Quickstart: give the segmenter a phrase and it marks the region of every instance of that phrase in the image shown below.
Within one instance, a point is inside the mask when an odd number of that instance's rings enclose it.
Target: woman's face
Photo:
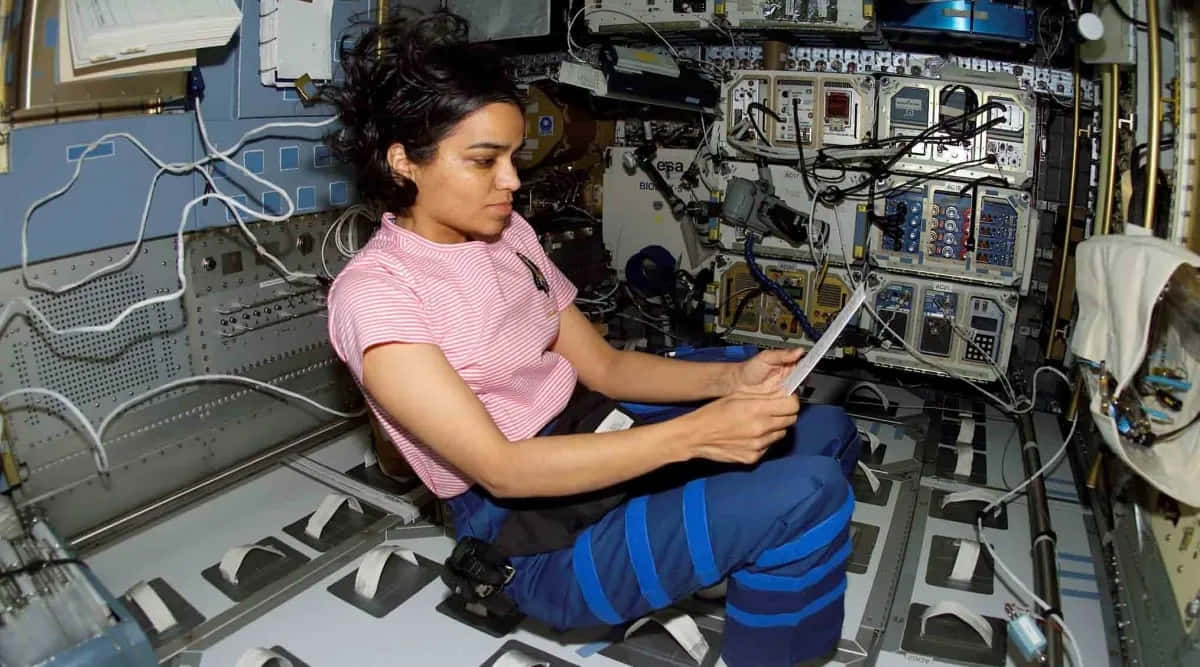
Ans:
[[[463,118],[439,143],[433,160],[427,165],[418,165],[407,160],[399,143],[389,151],[389,161],[393,170],[415,182],[419,193],[403,223],[422,236],[436,242],[451,243],[496,237],[504,230],[512,210],[513,193],[519,188],[520,182],[512,158],[524,141],[525,119],[520,109],[509,103],[491,103]]]

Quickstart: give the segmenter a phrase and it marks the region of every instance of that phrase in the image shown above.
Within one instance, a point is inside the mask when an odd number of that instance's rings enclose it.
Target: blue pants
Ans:
[[[752,467],[697,463],[663,469],[644,478],[646,491],[613,510],[578,536],[573,547],[511,559],[517,574],[505,590],[523,612],[560,629],[627,622],[664,607],[729,577],[723,656],[729,667],[783,667],[826,654],[841,636],[846,561],[851,550],[847,531],[855,500],[847,480],[858,459],[860,445],[855,424],[839,407],[812,405],[803,409],[788,438],[775,445],[769,458]],[[507,511],[474,489],[450,501],[459,536],[493,541]],[[683,408],[641,415],[652,420],[670,418]]]

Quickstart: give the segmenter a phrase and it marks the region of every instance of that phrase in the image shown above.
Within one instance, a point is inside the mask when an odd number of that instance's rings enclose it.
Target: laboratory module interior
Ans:
[[[574,305],[613,349],[714,364],[746,361],[763,350],[804,348],[815,368],[796,389],[802,411],[840,405],[855,423],[860,456],[846,467],[853,499],[839,562],[841,630],[807,665],[1200,665],[1200,385],[1200,222],[1200,5],[1186,0],[34,0],[0,2],[0,665],[357,666],[747,666],[732,637],[757,621],[734,607],[743,579],[645,607],[646,614],[564,628],[499,604],[507,584],[462,586],[455,511],[427,486],[368,408],[362,386],[330,342],[330,284],[382,227],[384,212],[330,142],[343,122],[324,93],[345,79],[345,54],[391,46],[360,43],[376,26],[450,12],[468,25],[464,44],[490,43],[521,93],[525,143],[511,157],[521,179],[511,209],[530,224],[545,255],[578,290]],[[628,552],[648,601],[657,584],[644,576],[647,546],[630,529]],[[718,500],[752,516],[739,496]]]

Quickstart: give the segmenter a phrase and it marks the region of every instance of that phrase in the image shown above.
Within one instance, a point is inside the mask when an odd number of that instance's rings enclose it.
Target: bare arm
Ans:
[[[456,373],[437,346],[425,344],[387,344],[370,348],[363,357],[364,384],[372,396],[392,417],[457,468],[497,497],[533,497],[569,495],[604,488],[646,473],[664,465],[688,459],[702,450],[703,438],[694,424],[678,420],[613,433],[539,437],[512,443],[497,428],[481,402]]]
[[[586,386],[616,400],[666,403],[702,400],[726,395],[735,389],[734,370],[736,364],[695,362],[666,358],[633,351],[616,350],[604,340],[580,311],[573,305],[560,312],[560,334],[553,349],[571,362]]]

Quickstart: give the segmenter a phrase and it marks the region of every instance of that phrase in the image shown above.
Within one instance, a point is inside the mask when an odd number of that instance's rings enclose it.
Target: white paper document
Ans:
[[[233,0],[67,0],[67,16],[61,17],[67,21],[73,64],[78,69],[102,63],[140,58],[168,53],[183,52],[227,44],[241,22],[241,11]]]
[[[793,370],[784,381],[784,387],[789,394],[795,391],[811,373],[832,347],[834,343],[865,301],[866,295],[865,285],[861,284],[852,294],[840,313],[829,326],[816,343],[797,364]]]

